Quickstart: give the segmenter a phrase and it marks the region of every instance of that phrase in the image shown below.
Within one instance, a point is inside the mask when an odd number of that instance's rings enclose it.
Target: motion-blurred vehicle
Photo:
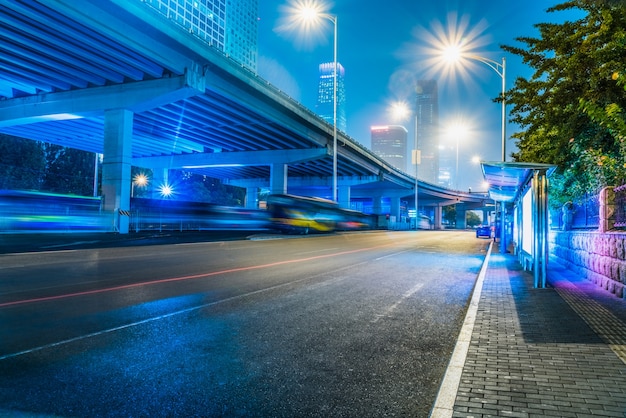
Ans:
[[[487,237],[485,238],[490,238],[491,236],[491,227],[487,225],[481,225],[476,228],[476,238]]]
[[[336,202],[322,198],[306,197],[284,194],[274,194],[267,197],[267,209],[271,227],[283,232],[307,234],[311,232],[333,232],[337,230],[352,230],[369,229],[374,226],[374,217],[352,210],[340,208]]]

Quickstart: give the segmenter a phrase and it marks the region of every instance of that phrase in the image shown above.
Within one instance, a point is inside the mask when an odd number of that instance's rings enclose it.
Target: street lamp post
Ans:
[[[332,191],[333,201],[337,202],[337,190],[338,186],[337,181],[337,74],[338,70],[337,49],[337,16],[331,14],[320,12],[319,8],[314,5],[309,5],[299,9],[300,18],[310,22],[319,19],[326,19],[332,22],[334,26],[334,34],[333,69],[333,165],[332,174],[333,180]]]
[[[456,46],[447,49],[444,54],[449,60],[455,60],[461,57],[481,62],[487,65],[501,77],[502,83],[501,102],[502,100],[502,111],[501,120],[502,118],[501,138],[502,154],[501,159],[504,164],[506,161],[506,59],[504,56],[501,63],[487,58],[471,54],[466,54],[461,51],[460,47]],[[506,253],[506,243],[505,222],[504,222],[506,202],[502,201],[501,204],[501,217],[500,222],[501,226],[500,237],[500,253]]]
[[[417,230],[419,225],[419,221],[418,196],[418,166],[420,162],[421,157],[420,152],[418,146],[418,116],[417,109],[416,107],[415,112],[414,124],[415,122],[414,131],[414,146],[412,162],[413,162],[415,170],[414,172],[415,178],[414,190],[415,220],[415,229]]]
[[[497,73],[502,78],[502,118],[501,137],[502,147],[502,162],[506,163],[506,104],[506,60],[503,56],[501,64],[496,61],[475,55],[467,55],[468,58],[481,62],[487,65]],[[503,200],[501,203],[500,230],[500,252],[505,253],[507,252],[505,224],[505,214],[506,204]]]

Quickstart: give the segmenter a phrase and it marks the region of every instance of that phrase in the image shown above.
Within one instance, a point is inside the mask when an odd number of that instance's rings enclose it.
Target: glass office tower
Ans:
[[[334,62],[320,64],[319,71],[318,99],[316,106],[316,112],[319,116],[332,125],[334,114],[334,92],[333,88],[334,74]],[[345,72],[343,66],[337,62],[337,129],[345,132],[347,123],[345,109],[345,89],[344,80]]]
[[[404,126],[396,125],[388,125],[384,126],[371,126],[371,148],[373,153],[381,157],[387,162],[400,170],[405,171],[406,163],[407,136],[408,132]]]
[[[140,1],[158,11],[189,32],[218,49],[256,73],[257,65],[257,54],[258,0],[142,0]]]
[[[436,80],[418,80],[416,87],[416,105],[417,133],[418,147],[421,151],[421,163],[419,167],[418,175],[420,179],[433,184],[439,184],[439,174],[440,169],[439,160],[439,137],[438,90]]]

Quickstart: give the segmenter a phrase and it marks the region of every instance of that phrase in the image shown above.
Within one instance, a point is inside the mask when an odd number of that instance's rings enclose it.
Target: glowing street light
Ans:
[[[139,173],[134,176],[131,186],[131,197],[134,197],[134,191],[135,185],[139,187],[145,187],[148,183],[148,177],[143,173]]]
[[[502,83],[501,101],[502,103],[502,113],[501,117],[502,121],[501,134],[502,158],[502,162],[506,162],[506,88],[506,59],[504,56],[501,63],[487,58],[472,54],[469,54],[464,51],[461,45],[454,45],[446,47],[442,52],[443,58],[450,63],[460,63],[464,59],[478,61],[487,65],[501,77]]]
[[[307,2],[298,5],[295,9],[295,16],[296,20],[303,24],[304,30],[311,29],[319,24],[324,19],[331,21],[334,26],[334,47],[333,70],[333,183],[332,190],[333,201],[337,201],[337,69],[338,65],[337,54],[337,16],[325,12],[324,4],[319,2]]]
[[[171,196],[174,192],[173,188],[171,185],[167,184],[162,184],[159,188],[159,192],[161,196],[166,198]]]

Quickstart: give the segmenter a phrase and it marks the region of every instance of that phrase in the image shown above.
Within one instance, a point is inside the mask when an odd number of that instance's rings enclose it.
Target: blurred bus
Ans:
[[[307,234],[311,232],[332,232],[338,230],[352,230],[369,229],[375,226],[374,217],[357,211],[340,208],[336,202],[322,198],[297,196],[285,194],[268,195],[267,202],[267,208],[270,224],[274,228],[284,232]]]

